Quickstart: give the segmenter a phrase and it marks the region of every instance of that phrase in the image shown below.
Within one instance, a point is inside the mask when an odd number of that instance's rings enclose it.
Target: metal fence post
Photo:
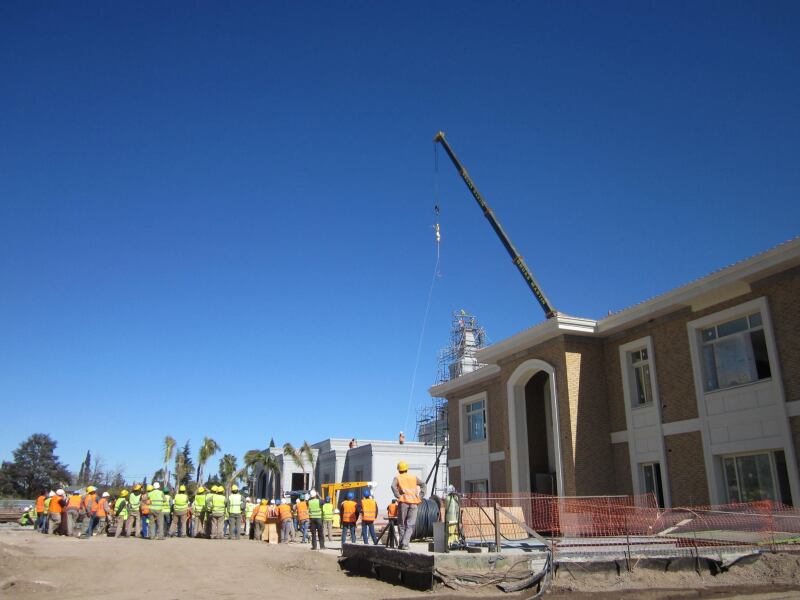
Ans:
[[[494,517],[495,539],[495,550],[498,554],[500,551],[500,541],[499,518],[499,504],[495,502],[494,507]]]

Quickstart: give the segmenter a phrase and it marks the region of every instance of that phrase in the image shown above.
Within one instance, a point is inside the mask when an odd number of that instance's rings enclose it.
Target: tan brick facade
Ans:
[[[628,443],[624,442],[612,445],[612,449],[614,460],[615,490],[616,494],[633,494],[630,464],[630,457]]]
[[[705,505],[709,503],[709,493],[707,483],[701,436],[700,432],[689,432],[665,437],[667,464],[669,471],[673,506]]]

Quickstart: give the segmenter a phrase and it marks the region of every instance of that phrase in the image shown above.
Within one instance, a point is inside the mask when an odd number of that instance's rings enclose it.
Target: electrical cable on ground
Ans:
[[[422,501],[418,506],[416,524],[414,532],[414,539],[421,539],[428,538],[433,536],[433,523],[440,521],[440,503],[439,498],[435,496],[431,496],[430,498],[422,499]]]

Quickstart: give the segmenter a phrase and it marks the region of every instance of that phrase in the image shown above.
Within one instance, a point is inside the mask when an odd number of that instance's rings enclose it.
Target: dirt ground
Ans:
[[[309,546],[300,544],[275,546],[253,541],[174,539],[163,541],[99,537],[87,540],[37,534],[30,530],[16,530],[1,528],[0,533],[0,596],[5,600],[28,598],[84,599],[96,595],[118,599],[141,598],[143,594],[154,594],[163,600],[246,599],[261,597],[348,599],[419,598],[456,600],[462,598],[518,600],[529,597],[531,593],[504,595],[491,588],[469,593],[443,590],[420,592],[368,578],[351,576],[338,568],[339,551],[312,552]],[[646,572],[620,577],[599,578],[596,582],[560,572],[547,599],[608,600],[615,598],[654,600],[708,598],[719,599],[782,600],[800,598],[800,558],[796,555],[767,555],[756,563],[724,575],[725,579],[681,573],[665,574]]]

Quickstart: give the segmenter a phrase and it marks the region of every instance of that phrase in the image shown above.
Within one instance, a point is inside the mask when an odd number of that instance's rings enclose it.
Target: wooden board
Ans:
[[[494,519],[494,510],[490,507],[482,509],[478,507],[463,507],[461,511],[462,515],[462,527],[465,538],[470,539],[493,541],[495,536]],[[527,532],[506,515],[500,513],[499,518],[499,525],[502,539],[521,540],[530,537]],[[525,522],[525,518],[521,507],[516,506],[502,507],[520,521]]]

